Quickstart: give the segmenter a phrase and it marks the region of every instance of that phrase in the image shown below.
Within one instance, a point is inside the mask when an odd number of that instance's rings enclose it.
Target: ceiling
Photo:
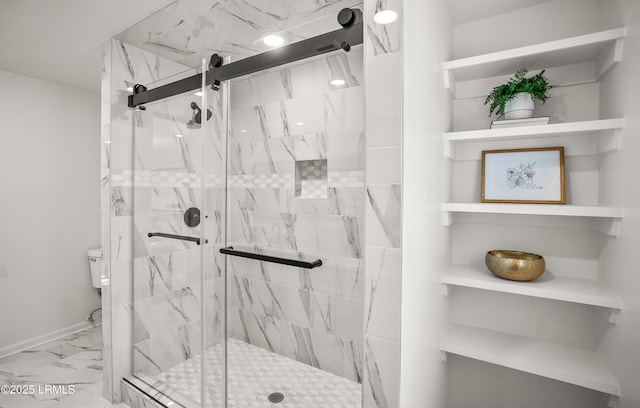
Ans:
[[[0,70],[6,71],[98,92],[100,88],[101,57],[100,44],[173,1],[166,0],[0,0]]]
[[[1,0],[0,5],[0,70],[7,71],[98,92],[100,88],[100,75],[101,67],[100,44],[137,23],[174,1],[172,0],[21,0]],[[459,24],[543,3],[551,0],[448,0],[454,25]],[[224,31],[236,34],[241,27],[236,26],[232,31],[227,26]],[[246,46],[248,38],[238,38],[239,46]],[[295,17],[306,17],[303,9]],[[134,31],[127,30],[135,38]]]

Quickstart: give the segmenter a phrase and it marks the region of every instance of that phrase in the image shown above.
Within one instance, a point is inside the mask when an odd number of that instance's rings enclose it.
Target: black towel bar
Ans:
[[[153,236],[168,238],[172,239],[183,240],[197,243],[197,245],[201,245],[201,239],[198,237],[194,237],[178,235],[164,233],[156,232],[150,232],[149,234],[148,232],[148,237],[155,237]],[[208,243],[208,240],[205,239],[205,243]]]
[[[231,246],[223,248],[219,251],[224,254],[229,255],[252,259],[269,262],[309,269],[316,268],[322,266],[322,262],[319,258],[310,262],[292,259],[283,258],[236,250]]]

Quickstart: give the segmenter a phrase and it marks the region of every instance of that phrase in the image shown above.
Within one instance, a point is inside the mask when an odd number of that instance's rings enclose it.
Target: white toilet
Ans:
[[[101,247],[96,249],[90,249],[88,252],[88,256],[90,265],[90,269],[92,282],[92,286],[96,288],[100,289],[102,285],[101,282],[101,271],[102,255],[102,251]]]

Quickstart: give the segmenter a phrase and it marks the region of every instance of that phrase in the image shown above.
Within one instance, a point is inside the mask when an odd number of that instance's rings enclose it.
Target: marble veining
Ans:
[[[367,38],[367,56],[373,56],[395,52],[402,50],[402,39],[401,35],[402,21],[402,0],[375,0],[375,4],[370,7],[365,7],[366,14],[365,19],[366,26],[365,31]],[[394,22],[390,24],[378,24],[373,21],[373,15],[381,10],[394,10],[398,15],[398,19]]]
[[[365,370],[366,376],[364,381],[363,394],[364,407],[370,408],[399,408],[400,370],[400,343],[389,342],[372,337],[366,337],[365,366]]]
[[[120,40],[164,57],[172,59],[188,66],[198,66],[200,58],[209,56],[214,52],[232,56],[236,59],[245,57],[268,50],[266,46],[256,41],[268,32],[282,32],[287,36],[289,41],[295,41],[341,28],[335,19],[340,8],[361,4],[361,0],[272,0],[268,2],[252,0],[224,0],[212,2],[198,2],[191,0],[178,0],[117,36]],[[227,28],[234,27],[233,31]]]
[[[75,386],[75,393],[37,392],[32,395],[12,395],[0,393],[0,406],[4,408],[60,408],[71,407],[102,408],[113,407],[102,396],[102,381],[103,377],[102,366],[102,334],[101,327],[97,326],[4,358],[0,360],[0,385],[17,385],[34,386],[38,390],[47,385]],[[122,403],[118,407],[127,408]]]
[[[394,342],[400,342],[400,321],[396,318],[401,312],[401,293],[402,253],[400,249],[375,247],[368,247],[366,257],[367,281],[365,286],[367,311],[366,309],[365,331],[366,335]]]
[[[402,239],[401,222],[401,185],[394,184],[386,186],[368,186],[367,190],[368,208],[368,215],[372,215],[368,219],[368,224],[382,231],[383,235],[377,238],[376,242],[371,241],[371,245],[387,246],[395,248],[400,248]]]

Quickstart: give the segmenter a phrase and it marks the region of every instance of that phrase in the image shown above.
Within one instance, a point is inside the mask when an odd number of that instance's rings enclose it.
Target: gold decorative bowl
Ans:
[[[490,271],[499,277],[510,280],[521,281],[530,281],[536,279],[544,273],[545,269],[545,261],[543,257],[536,254],[512,250],[494,250],[487,252],[485,260],[486,265]]]

